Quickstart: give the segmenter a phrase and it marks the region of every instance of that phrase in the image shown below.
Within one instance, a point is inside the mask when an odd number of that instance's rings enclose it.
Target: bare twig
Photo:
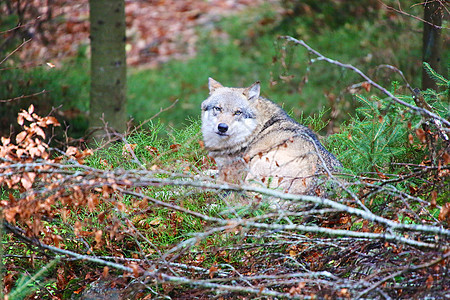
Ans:
[[[33,39],[29,38],[31,39],[26,40],[23,42],[15,49],[7,55],[4,59],[0,61],[0,65],[4,63],[7,59],[20,49],[22,47],[26,44],[30,42]]]
[[[73,165],[55,163],[41,162],[22,164],[23,163],[0,166],[0,170],[4,169],[4,173],[0,174],[0,178],[17,174],[17,171],[10,171],[17,167],[19,172],[57,173],[61,174],[72,175],[73,184],[79,185],[79,182],[87,186],[92,187],[87,178],[94,177],[105,181],[93,181],[93,186],[100,187],[106,184],[110,185],[115,184],[117,189],[121,192],[136,196],[143,197],[157,204],[181,211],[195,216],[207,221],[217,222],[221,224],[223,220],[194,212],[188,210],[147,196],[143,194],[120,188],[116,185],[131,185],[135,187],[160,186],[187,186],[213,190],[226,190],[240,192],[253,192],[273,197],[277,199],[287,200],[297,203],[308,202],[326,206],[358,216],[370,221],[376,222],[384,225],[395,231],[407,230],[431,233],[446,236],[450,236],[450,230],[435,226],[415,224],[408,224],[398,223],[374,214],[372,212],[348,206],[329,199],[314,196],[287,194],[281,191],[255,186],[242,185],[242,186],[225,183],[216,183],[208,178],[191,179],[188,175],[168,173],[169,178],[162,178],[155,176],[158,172],[143,170],[102,170],[86,166],[73,161]],[[403,241],[407,241],[402,236],[389,236],[388,239]],[[420,243],[416,246],[432,247],[436,247],[426,243]],[[45,166],[48,168],[42,169],[35,169],[40,166]],[[67,182],[62,188],[66,188],[70,186]],[[316,232],[316,229],[310,229]],[[378,239],[382,237],[377,235]],[[328,232],[333,234],[333,231]],[[75,166],[77,170],[73,169]]]
[[[176,99],[171,105],[165,108],[160,108],[160,111],[154,115],[150,118],[144,121],[135,128],[130,133],[138,131],[141,128],[147,123],[151,121],[157,117],[162,113],[171,109],[178,103],[179,99]]]
[[[445,260],[450,257],[450,252],[447,252],[447,253],[429,262],[418,265],[412,266],[407,266],[396,272],[378,281],[357,295],[356,299],[359,299],[374,289],[381,285],[387,281],[392,279],[405,273],[409,271],[414,271],[426,268],[428,268],[437,264]],[[374,277],[379,274],[375,274],[369,277]],[[367,281],[368,278],[367,278],[363,281]]]
[[[298,40],[292,37],[288,36],[281,36],[280,38],[287,40],[304,47],[310,52],[317,56],[317,58],[311,61],[318,61],[322,60],[340,67],[352,70],[366,80],[369,84],[373,86],[382,92],[387,96],[396,102],[406,107],[412,111],[425,117],[438,120],[443,124],[447,126],[446,128],[440,128],[446,132],[450,132],[450,122],[436,114],[424,108],[414,106],[400,99],[394,95],[382,86],[375,82],[360,70],[352,65],[346,64],[340,62],[326,57],[311,47],[302,40]]]
[[[0,100],[0,103],[10,102],[18,100],[22,100],[23,99],[37,96],[49,92],[44,89],[44,90],[41,91],[33,94],[27,95],[23,95],[16,97],[10,99]]]
[[[383,5],[386,9],[397,12],[398,13],[417,20],[421,22],[425,23],[437,29],[450,29],[447,27],[439,26],[434,24],[419,17],[408,13],[403,10],[400,5],[400,2],[398,2],[398,4],[399,8],[397,9],[384,3],[383,1],[379,0],[378,1],[379,3]],[[443,3],[441,3],[442,7],[445,7]]]

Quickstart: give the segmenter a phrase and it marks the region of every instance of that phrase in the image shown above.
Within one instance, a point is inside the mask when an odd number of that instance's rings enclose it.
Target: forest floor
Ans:
[[[448,140],[442,140],[441,128],[426,123],[423,117],[404,107],[359,78],[355,79],[339,67],[331,66],[305,50],[297,54],[299,46],[276,40],[282,10],[277,1],[247,0],[177,0],[127,1],[127,57],[132,70],[129,75],[129,102],[145,121],[156,112],[158,118],[105,147],[92,151],[71,142],[69,128],[75,124],[74,118],[61,119],[67,111],[41,118],[36,107],[56,103],[66,110],[71,101],[79,106],[78,117],[88,110],[89,64],[88,1],[55,0],[50,8],[44,0],[21,2],[24,20],[35,20],[22,23],[25,41],[14,54],[33,70],[8,59],[0,81],[9,91],[2,99],[48,91],[26,99],[32,103],[19,113],[1,113],[18,123],[18,134],[3,135],[0,147],[0,203],[5,221],[3,240],[3,287],[9,299],[71,299],[97,297],[132,299],[245,299],[256,298],[337,299],[370,298],[383,299],[414,298],[447,299],[450,288],[450,225]],[[317,112],[324,105],[343,115],[350,111],[351,119],[325,141],[328,149],[336,155],[346,168],[328,178],[338,189],[326,199],[321,197],[290,195],[263,188],[258,193],[253,186],[235,186],[214,180],[215,165],[201,143],[199,103],[207,94],[207,77],[221,75],[220,81],[239,84],[260,79],[271,96],[277,95],[301,122],[318,132],[328,118]],[[360,18],[352,23],[353,13],[347,6],[339,6],[347,14],[339,28],[327,19],[329,15],[311,11],[288,24],[293,32],[339,61],[363,66],[370,76],[379,74],[379,63],[393,63],[401,69],[401,63],[416,71],[421,58],[407,47],[417,47],[417,33],[410,24],[377,10],[377,22]],[[423,94],[439,115],[447,116],[449,80],[437,76],[446,90]],[[382,73],[389,91],[413,106],[414,102],[403,81],[395,82],[392,73]],[[291,201],[297,210],[272,209],[265,201],[274,197]],[[180,98],[179,106],[169,112],[172,122],[182,126],[174,129],[157,114]],[[234,194],[237,200],[248,196],[252,205],[240,207],[228,202]],[[58,150],[54,146],[58,129],[64,136]],[[207,28],[211,43],[203,42],[201,26]],[[239,12],[240,16],[217,26],[221,19]],[[267,4],[263,14],[251,8]],[[185,124],[188,108],[195,117]],[[349,7],[360,10],[359,1]],[[311,114],[305,113],[307,104],[311,105]],[[338,5],[344,5],[342,1],[329,1]]]
[[[256,7],[262,4],[273,5],[273,9],[281,12],[281,8],[277,0],[264,1],[260,0],[212,0],[208,1],[198,0],[156,0],[154,1],[126,1],[127,45],[127,61],[129,65],[151,67],[172,59],[184,59],[193,57],[196,53],[196,44],[198,40],[197,26],[209,26],[223,17],[235,14],[250,7]],[[28,62],[39,60],[44,60],[56,65],[62,59],[67,57],[76,56],[81,47],[89,45],[89,6],[87,0],[75,1],[60,0],[52,1],[50,6],[41,0],[31,1],[30,6],[34,5],[38,9],[24,9],[23,19],[32,21],[21,26],[28,26],[32,27],[38,23],[40,28],[39,32],[30,29],[30,34],[33,38],[30,42],[23,46],[19,53],[21,59]],[[3,10],[8,9],[4,5]],[[220,33],[217,34],[220,39]]]

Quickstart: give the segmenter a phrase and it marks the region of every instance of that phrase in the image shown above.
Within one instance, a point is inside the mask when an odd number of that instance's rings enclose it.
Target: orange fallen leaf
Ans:
[[[19,144],[25,139],[28,133],[25,131],[23,131],[19,133],[16,137],[16,143]]]
[[[108,266],[106,266],[103,268],[103,272],[102,274],[103,278],[107,278],[109,274],[109,270]]]

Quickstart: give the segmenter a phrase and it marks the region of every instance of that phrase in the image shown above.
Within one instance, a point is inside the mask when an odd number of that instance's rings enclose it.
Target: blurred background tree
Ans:
[[[126,27],[125,18],[125,0],[89,0],[90,12],[91,66],[91,79],[90,100],[89,123],[90,128],[93,132],[93,138],[97,140],[102,139],[108,133],[105,126],[123,134],[126,129],[127,116],[126,111],[126,57],[125,48],[126,40],[125,31]]]
[[[442,20],[446,9],[445,4],[449,1],[432,1],[428,0],[423,3],[424,9],[423,45],[422,46],[423,62],[427,62],[437,73],[441,73],[442,61]],[[422,71],[422,90],[431,89],[437,89],[436,83],[427,73],[424,68]]]
[[[127,1],[126,6],[126,20],[128,77],[124,77],[126,65],[122,62],[125,51],[124,28],[114,27],[114,11],[103,20],[112,24],[94,22],[92,36],[96,34],[95,30],[108,30],[102,43],[100,37],[92,39],[92,62],[90,58],[89,28],[90,18],[104,18],[96,12],[89,16],[89,1],[54,0],[21,1],[7,0],[0,3],[0,31],[4,38],[0,45],[0,54],[4,58],[25,40],[32,39],[1,64],[0,85],[0,99],[14,98],[23,95],[35,95],[16,101],[6,102],[0,106],[0,128],[7,135],[18,110],[33,103],[40,114],[45,115],[54,108],[66,129],[68,142],[83,144],[88,127],[104,126],[99,119],[103,113],[108,124],[119,132],[124,130],[127,113],[138,124],[179,100],[177,107],[157,117],[162,123],[180,128],[188,118],[198,118],[200,102],[207,96],[207,77],[212,76],[227,85],[244,86],[258,80],[262,81],[263,94],[286,107],[294,117],[309,116],[324,110],[323,120],[332,120],[323,132],[333,132],[353,114],[359,103],[353,99],[351,86],[361,79],[354,74],[319,62],[311,66],[308,52],[290,45],[286,47],[276,38],[280,35],[289,35],[306,41],[329,57],[358,66],[386,87],[396,80],[403,82],[400,77],[379,65],[389,64],[401,69],[413,87],[421,87],[422,54],[423,14],[423,3],[404,0],[360,0],[339,1],[286,0],[180,1],[176,0],[156,1]],[[442,15],[443,28],[447,27],[448,1],[427,1],[441,6],[432,16]],[[93,1],[91,5],[98,5],[102,15],[114,2]],[[96,54],[105,61],[108,72],[96,67]],[[107,46],[115,37],[120,45],[100,51],[100,47]],[[440,62],[445,68],[448,55],[442,50]],[[122,56],[121,60],[107,58],[112,54]],[[102,111],[96,111],[96,99],[104,99],[97,106]],[[106,96],[94,91],[102,87]],[[90,76],[91,62],[94,73]],[[118,116],[106,119],[117,112]],[[117,29],[123,33],[113,33]]]

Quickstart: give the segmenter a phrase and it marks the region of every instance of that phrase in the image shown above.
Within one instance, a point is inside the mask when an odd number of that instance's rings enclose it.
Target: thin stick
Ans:
[[[1,61],[0,60],[0,65],[6,61],[9,57],[19,50],[19,49],[32,40],[31,38],[25,41],[21,44],[14,50],[10,53]]]
[[[22,100],[23,99],[32,97],[40,95],[44,93],[47,93],[48,91],[44,89],[44,90],[41,91],[33,94],[27,95],[22,95],[14,98],[2,100],[0,100],[0,103],[10,102],[18,100]]]
[[[370,84],[382,92],[390,98],[396,102],[404,106],[417,113],[426,117],[438,120],[444,124],[448,127],[450,127],[450,122],[436,114],[424,108],[414,106],[400,99],[394,95],[382,86],[375,82],[360,70],[352,65],[350,64],[345,64],[335,60],[326,57],[308,45],[302,40],[298,40],[292,37],[288,36],[281,36],[280,38],[293,42],[306,48],[310,52],[317,56],[317,60],[323,60],[335,65],[348,69],[352,70],[363,78]],[[450,132],[450,128],[441,128],[445,131]]]

